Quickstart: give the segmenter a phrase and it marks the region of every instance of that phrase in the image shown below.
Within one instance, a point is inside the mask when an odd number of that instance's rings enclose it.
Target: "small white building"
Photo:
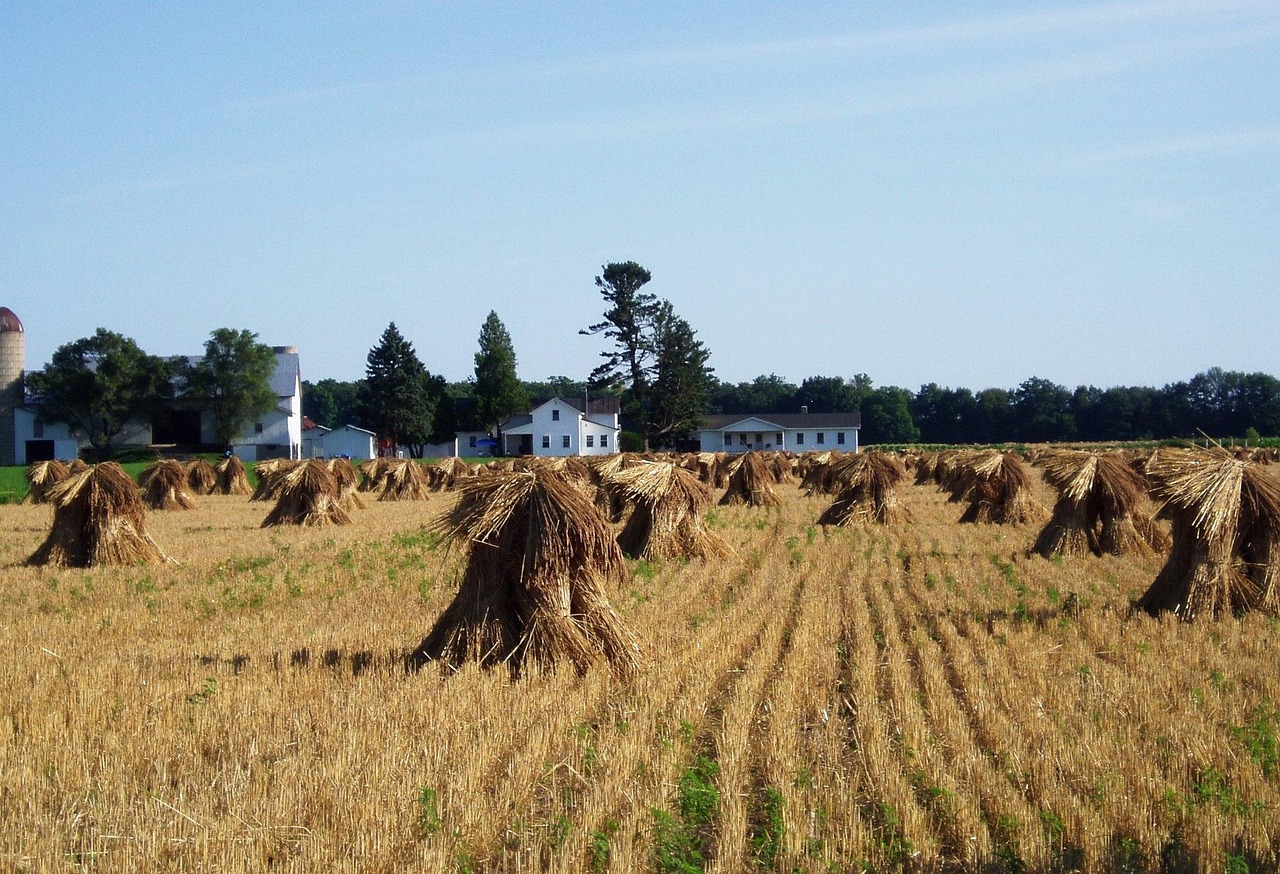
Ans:
[[[500,428],[502,449],[505,455],[570,456],[607,455],[618,452],[618,440],[620,433],[620,401],[613,396],[588,400],[568,400],[553,398],[533,408],[529,413],[508,419]]]
[[[377,436],[374,432],[349,424],[329,430],[321,442],[324,457],[331,458],[345,456],[355,460],[366,460],[377,457]]]
[[[802,413],[795,414],[744,414],[707,416],[696,434],[702,452],[740,453],[753,450],[782,450],[796,452],[838,450],[846,452],[858,452],[858,434],[860,427],[860,413]]]

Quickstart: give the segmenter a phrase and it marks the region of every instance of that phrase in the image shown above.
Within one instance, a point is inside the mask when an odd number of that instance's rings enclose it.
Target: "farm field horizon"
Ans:
[[[962,508],[932,483],[898,490],[913,523],[822,528],[815,522],[832,500],[783,483],[781,508],[712,507],[703,518],[734,550],[722,561],[629,562],[626,583],[607,596],[642,643],[642,665],[631,678],[572,671],[406,670],[406,660],[454,597],[466,556],[431,530],[456,495],[439,492],[426,501],[370,502],[348,527],[259,527],[271,504],[230,496],[201,496],[191,512],[147,512],[148,531],[173,564],[81,570],[22,566],[49,533],[51,507],[0,504],[0,866],[17,871],[521,871],[664,870],[693,852],[713,871],[1275,870],[1280,839],[1280,683],[1273,654],[1280,622],[1261,613],[1188,622],[1131,611],[1167,556],[1028,556],[1039,525],[959,524]],[[1055,494],[1033,467],[1034,495],[1048,509]]]

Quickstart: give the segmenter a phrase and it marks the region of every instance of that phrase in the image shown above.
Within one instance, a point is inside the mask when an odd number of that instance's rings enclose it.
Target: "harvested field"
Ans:
[[[209,495],[187,513],[148,513],[147,531],[175,564],[87,569],[21,567],[49,531],[52,507],[0,504],[0,869],[35,871],[645,871],[675,859],[710,870],[1158,870],[1162,864],[1274,871],[1280,834],[1280,676],[1274,668],[1280,625],[1262,612],[1190,623],[1129,610],[1160,572],[1165,555],[1026,557],[1040,525],[960,524],[946,494],[930,483],[898,487],[914,522],[825,528],[815,524],[831,498],[776,484],[782,507],[714,507],[703,519],[734,551],[714,561],[628,562],[627,583],[607,596],[640,641],[644,656],[635,674],[485,670],[473,664],[406,672],[405,660],[455,597],[466,551],[445,549],[429,527],[458,497],[446,491],[425,502],[372,502],[347,527],[259,527],[269,507],[243,496]],[[1055,494],[1032,469],[1035,497],[1050,506]]]

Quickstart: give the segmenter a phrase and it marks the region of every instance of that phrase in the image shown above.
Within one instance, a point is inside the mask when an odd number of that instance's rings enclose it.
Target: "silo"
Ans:
[[[0,465],[13,465],[17,463],[15,440],[15,410],[23,404],[23,373],[25,365],[25,335],[23,325],[15,313],[6,307],[0,307]]]

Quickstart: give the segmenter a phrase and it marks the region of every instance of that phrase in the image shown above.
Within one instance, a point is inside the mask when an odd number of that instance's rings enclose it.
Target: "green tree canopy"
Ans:
[[[589,379],[593,389],[625,387],[623,398],[624,414],[638,421],[644,420],[649,367],[653,357],[652,324],[658,305],[657,297],[639,290],[652,279],[649,271],[633,261],[608,263],[602,267],[602,275],[595,277],[595,283],[609,307],[604,314],[604,320],[579,332],[585,335],[601,334],[613,343],[613,348],[600,353],[603,360],[592,372]]]
[[[515,350],[510,335],[496,313],[491,311],[482,326],[479,338],[479,351],[475,354],[474,407],[476,421],[482,427],[496,426],[509,417],[528,410],[529,398],[517,375]]]
[[[392,321],[367,356],[366,375],[359,392],[358,408],[363,425],[399,445],[407,445],[415,457],[421,457],[423,445],[432,437],[437,393],[444,391],[444,381],[434,379],[426,370],[410,343]]]
[[[357,419],[357,399],[359,388],[359,381],[342,381],[326,378],[313,384],[304,380],[302,406],[303,414],[319,424],[332,428],[355,423]]]
[[[653,322],[653,338],[654,358],[650,407],[646,430],[649,439],[660,445],[671,445],[676,439],[696,429],[703,419],[714,382],[713,369],[707,365],[710,354],[686,320],[675,315],[672,305],[663,300],[657,308]]]
[[[83,431],[92,446],[109,453],[115,440],[131,419],[147,418],[161,409],[172,393],[170,366],[162,358],[146,354],[132,339],[99,327],[94,335],[59,347],[45,368],[27,375],[27,384],[39,401],[39,418],[45,421],[64,422]]]
[[[920,431],[914,423],[910,409],[913,396],[910,391],[894,386],[883,386],[873,390],[861,404],[862,429],[866,436],[865,443],[914,443],[920,439]]]
[[[229,445],[243,432],[248,424],[274,408],[279,398],[269,383],[277,365],[272,347],[257,341],[257,334],[247,330],[220,328],[213,331],[205,344],[204,356],[179,368],[180,393],[198,404],[212,415],[215,437],[220,444]]]

